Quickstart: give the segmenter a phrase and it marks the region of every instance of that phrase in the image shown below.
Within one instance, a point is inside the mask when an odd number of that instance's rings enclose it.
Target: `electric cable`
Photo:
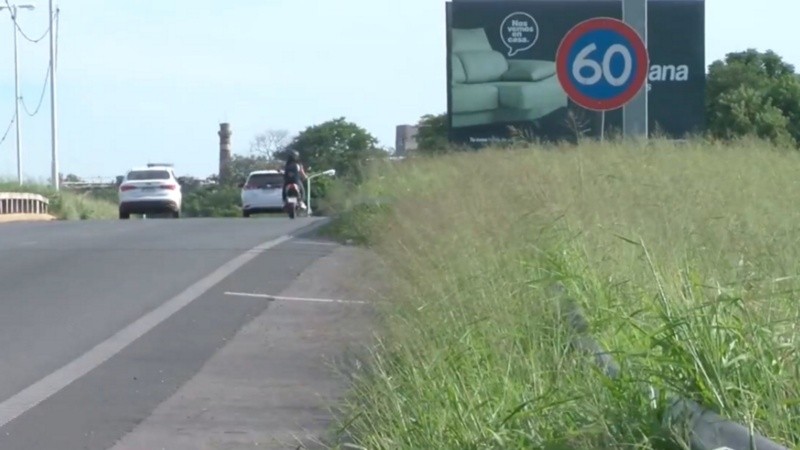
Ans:
[[[16,115],[13,115],[8,127],[0,140],[0,144],[1,146],[8,136],[16,119]]]
[[[32,39],[25,33],[17,22],[16,18],[12,11],[12,7],[9,2],[9,0],[5,0],[5,4],[8,9],[10,15],[15,26],[22,36],[27,40],[34,43],[38,43],[47,36],[50,31],[50,27],[44,32],[42,36],[37,39]]]

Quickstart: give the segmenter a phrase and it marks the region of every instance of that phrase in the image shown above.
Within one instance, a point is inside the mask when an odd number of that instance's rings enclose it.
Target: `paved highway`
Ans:
[[[244,292],[256,288],[277,293],[290,284],[302,270],[331,250],[324,246],[293,246],[288,237],[319,225],[318,219],[304,218],[295,221],[281,220],[203,219],[17,223],[0,225],[0,448],[5,449],[108,449],[188,380],[238,329],[268,308],[263,298],[221,302],[225,291]]]

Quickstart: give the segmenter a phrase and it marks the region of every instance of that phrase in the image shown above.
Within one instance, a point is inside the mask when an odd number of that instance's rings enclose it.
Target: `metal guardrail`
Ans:
[[[0,215],[17,214],[48,214],[49,210],[49,199],[41,195],[30,193],[4,193],[0,192]]]
[[[86,181],[82,181],[80,182],[62,182],[60,186],[67,188],[105,188],[116,187],[117,183],[113,181],[98,181],[94,182]]]
[[[83,177],[79,179],[71,178],[63,179],[60,183],[61,186],[67,188],[77,188],[81,189],[88,188],[99,188],[114,187],[119,184],[118,181],[118,177],[112,176],[93,176],[91,177]]]
[[[100,180],[98,181],[69,181],[61,182],[61,186],[67,189],[93,189],[116,188],[121,184],[117,180],[107,181]],[[205,180],[197,180],[196,182],[198,186],[210,186],[218,184],[216,181],[204,179]]]
[[[675,432],[676,427],[687,437],[692,450],[789,450],[789,448],[774,442],[740,424],[728,420],[693,401],[668,393],[663,425],[667,432]],[[561,308],[565,313],[567,324],[574,334],[571,344],[573,349],[594,355],[596,363],[607,377],[617,379],[620,374],[620,368],[613,358],[589,333],[589,324],[580,308],[574,300],[566,296],[564,287],[556,284],[552,289],[561,299]],[[642,386],[654,406],[658,395],[657,391],[651,386]]]

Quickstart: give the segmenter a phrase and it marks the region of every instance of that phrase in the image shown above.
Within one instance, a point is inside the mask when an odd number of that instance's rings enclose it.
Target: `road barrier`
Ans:
[[[49,214],[49,199],[39,194],[27,193],[4,193],[0,192],[0,215],[17,214]]]
[[[81,181],[79,182],[62,182],[61,185],[63,188],[86,189],[91,189],[114,188],[119,185],[114,181]]]
[[[668,393],[663,426],[670,434],[677,431],[687,437],[692,450],[789,450],[789,448],[772,441],[745,426],[728,420],[695,402]],[[589,333],[589,324],[580,308],[574,300],[565,295],[565,288],[559,284],[552,287],[556,295],[560,297],[562,310],[569,328],[574,333],[571,343],[572,349],[593,355],[596,363],[605,375],[614,380],[620,376],[620,368],[613,358]],[[651,386],[641,386],[655,408],[658,392]]]

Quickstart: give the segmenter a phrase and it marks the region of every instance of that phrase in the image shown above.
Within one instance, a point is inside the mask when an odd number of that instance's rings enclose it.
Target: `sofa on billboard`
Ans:
[[[451,42],[451,75],[452,127],[463,127],[501,123],[534,121],[568,105],[568,97],[557,78],[555,63],[551,61],[537,60],[510,60],[492,47],[483,28],[468,29],[452,29]]]

